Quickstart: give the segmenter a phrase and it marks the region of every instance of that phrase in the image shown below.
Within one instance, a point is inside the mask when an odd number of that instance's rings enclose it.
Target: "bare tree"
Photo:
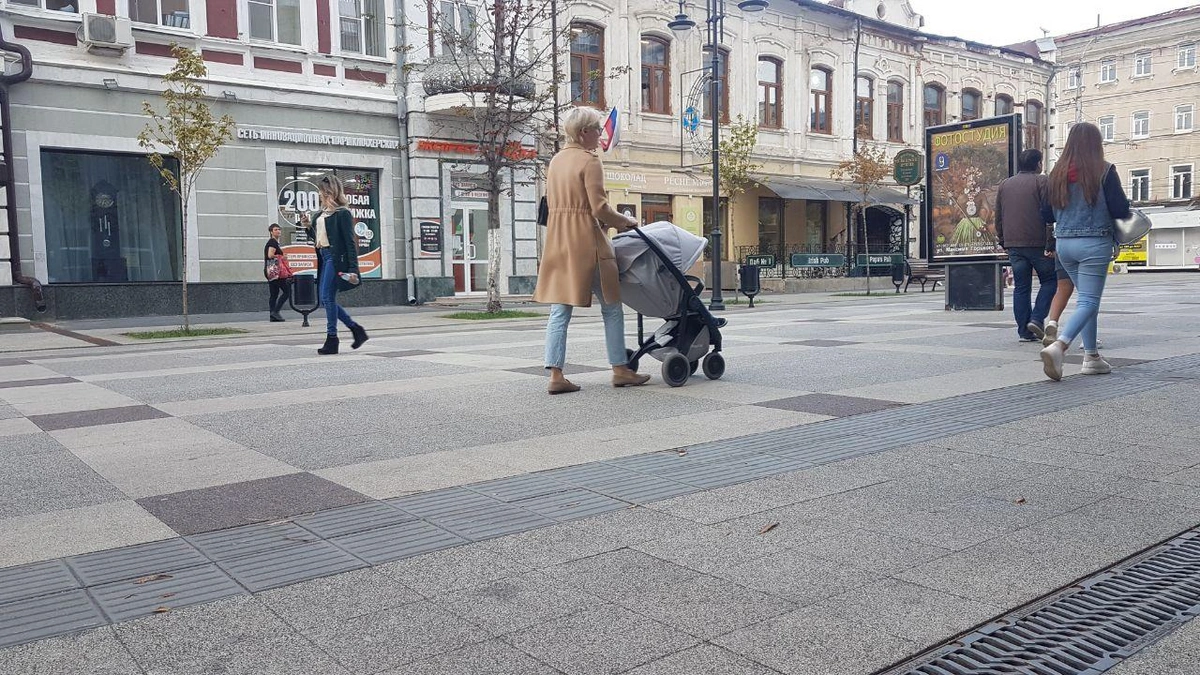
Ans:
[[[871,194],[883,185],[884,181],[892,174],[892,164],[883,148],[869,144],[862,144],[851,158],[840,163],[830,172],[833,179],[850,182],[859,199],[852,207],[854,216],[850,222],[856,223],[861,219],[863,249],[868,259],[866,268],[867,294],[870,295],[870,254],[865,211],[871,204]]]
[[[563,43],[567,29],[554,36],[549,27],[555,11],[561,14],[566,2],[547,0],[496,0],[489,6],[473,12],[474,5],[456,5],[451,16],[436,12],[429,24],[442,51],[432,59],[422,78],[426,94],[458,93],[467,94],[467,102],[456,110],[453,121],[459,132],[472,139],[478,146],[477,163],[483,167],[479,179],[487,196],[488,239],[487,312],[502,311],[500,280],[503,246],[500,234],[500,207],[502,196],[514,194],[516,177],[536,170],[546,157],[538,151],[549,134],[557,133],[553,126],[562,74],[553,69],[555,45]]]

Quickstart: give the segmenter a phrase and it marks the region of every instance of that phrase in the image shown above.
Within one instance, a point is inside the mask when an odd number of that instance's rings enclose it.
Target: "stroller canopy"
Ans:
[[[685,274],[700,258],[708,243],[707,239],[693,234],[667,221],[658,221],[639,228],[641,232],[656,243],[663,252],[670,263]],[[612,240],[620,273],[625,274],[642,255],[654,255],[647,244],[635,233],[629,232],[616,236]]]

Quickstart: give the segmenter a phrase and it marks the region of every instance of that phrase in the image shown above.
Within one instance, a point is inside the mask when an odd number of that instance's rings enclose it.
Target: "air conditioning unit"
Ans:
[[[101,14],[84,13],[78,37],[87,47],[89,52],[110,55],[119,55],[134,45],[130,19]]]

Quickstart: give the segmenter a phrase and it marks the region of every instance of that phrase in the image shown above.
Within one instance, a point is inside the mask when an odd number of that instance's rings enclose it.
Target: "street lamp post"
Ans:
[[[712,249],[712,292],[709,308],[715,310],[725,310],[722,296],[721,267],[722,249],[721,245],[719,139],[719,128],[721,108],[720,83],[720,45],[723,40],[723,23],[725,16],[725,0],[705,0],[706,26],[709,54],[709,112],[712,125],[711,147],[712,199],[712,226],[710,237]],[[697,25],[684,12],[684,0],[679,0],[679,13],[666,26],[674,32],[681,35]],[[740,0],[737,5],[739,9],[751,16],[758,14],[769,6],[768,0]]]

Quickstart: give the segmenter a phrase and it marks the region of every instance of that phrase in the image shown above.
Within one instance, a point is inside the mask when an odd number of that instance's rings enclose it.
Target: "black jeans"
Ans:
[[[1039,247],[1018,247],[1008,249],[1014,279],[1013,308],[1018,334],[1022,337],[1031,337],[1026,327],[1030,321],[1042,325],[1048,313],[1051,302],[1056,291],[1057,278],[1055,270],[1055,259],[1045,256],[1045,251]],[[1032,285],[1032,276],[1036,271],[1039,282],[1039,289],[1036,300],[1031,307]]]
[[[268,281],[270,291],[269,310],[272,315],[278,314],[290,298],[290,287],[287,279],[278,279]]]

